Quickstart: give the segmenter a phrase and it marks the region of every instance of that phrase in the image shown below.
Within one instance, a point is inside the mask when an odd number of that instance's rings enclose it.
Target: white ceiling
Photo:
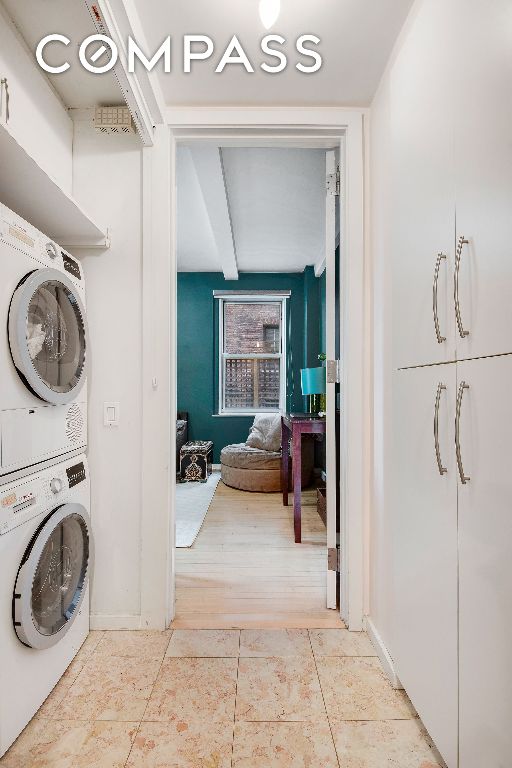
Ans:
[[[107,105],[122,104],[123,100],[119,87],[112,73],[101,75],[93,75],[79,65],[78,58],[78,49],[82,40],[96,31],[88,10],[83,0],[1,0],[8,14],[14,22],[31,51],[35,52],[38,43],[46,34],[57,33],[66,35],[72,42],[65,49],[62,45],[48,46],[44,55],[50,65],[58,65],[63,63],[62,54],[65,50],[67,60],[72,64],[71,68],[60,75],[46,75],[66,106],[70,108],[85,108],[97,105]]]
[[[322,260],[325,249],[325,150],[308,149],[244,148],[223,148],[222,153],[225,187],[238,269],[242,272],[302,272],[307,265],[313,265]],[[218,230],[218,206],[206,206],[204,194],[210,180],[198,177],[205,164],[194,160],[194,154],[205,151],[192,146],[178,148],[177,187],[178,219],[177,223],[178,267],[179,271],[223,271],[226,258],[213,233]]]
[[[173,39],[173,73],[160,75],[161,86],[168,105],[252,104],[303,105],[343,105],[360,106],[370,104],[397,36],[414,0],[281,0],[281,15],[272,33],[280,34],[287,39],[291,65],[281,74],[271,75],[261,71],[260,39],[266,34],[258,15],[258,0],[134,0],[149,44],[154,52],[167,34]],[[294,48],[297,37],[308,32],[320,37],[324,63],[320,71],[312,75],[301,74],[295,68]],[[193,63],[191,74],[183,74],[182,57],[182,39],[184,34],[204,34],[212,37],[217,47],[214,57],[209,61]],[[241,66],[228,66],[222,74],[215,74],[214,69],[233,33],[237,34],[257,71],[251,75]]]

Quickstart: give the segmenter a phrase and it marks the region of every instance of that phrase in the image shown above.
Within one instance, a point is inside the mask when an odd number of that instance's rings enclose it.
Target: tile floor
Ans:
[[[92,632],[70,667],[30,724],[0,762],[0,768],[232,768],[437,768],[442,765],[404,692],[391,688],[366,636],[341,629],[305,630],[249,630],[177,630],[165,632]]]

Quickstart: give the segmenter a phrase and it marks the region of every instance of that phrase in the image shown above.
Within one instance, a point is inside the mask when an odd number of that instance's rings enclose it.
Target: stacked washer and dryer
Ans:
[[[89,631],[89,583],[93,553],[90,517],[89,470],[84,452],[87,445],[87,361],[88,349],[84,281],[80,264],[56,244],[4,206],[0,205],[0,306],[5,330],[0,335],[0,755],[4,754],[47,697],[83,643]]]

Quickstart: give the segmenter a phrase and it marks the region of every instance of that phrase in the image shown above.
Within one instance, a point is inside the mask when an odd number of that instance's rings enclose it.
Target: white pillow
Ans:
[[[281,414],[258,414],[255,418],[245,445],[250,447],[268,451],[277,452],[281,449]]]

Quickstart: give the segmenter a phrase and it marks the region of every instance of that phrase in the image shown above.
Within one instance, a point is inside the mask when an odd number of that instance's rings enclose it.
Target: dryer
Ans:
[[[0,483],[21,474],[35,471],[57,458],[72,452],[80,453],[87,445],[87,387],[88,343],[84,278],[80,264],[71,255],[6,207],[0,204],[0,262],[2,278],[0,289],[0,306],[5,330],[0,337]]]
[[[85,456],[72,458],[53,467],[0,487],[0,758],[34,715],[57,683],[83,643],[89,631],[89,581],[93,559],[93,544],[89,511],[90,501],[89,472]]]

